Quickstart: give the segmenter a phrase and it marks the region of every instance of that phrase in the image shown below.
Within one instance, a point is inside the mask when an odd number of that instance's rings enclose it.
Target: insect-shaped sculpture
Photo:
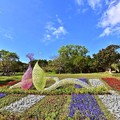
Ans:
[[[33,84],[32,79],[32,71],[31,62],[33,59],[33,55],[35,54],[30,53],[25,56],[28,57],[30,60],[28,69],[27,69],[22,78],[21,83],[21,88],[25,90],[26,90],[30,89]]]
[[[44,70],[39,66],[38,62],[37,61],[32,71],[31,62],[33,59],[33,54],[27,54],[27,56],[30,60],[28,69],[27,69],[22,78],[21,82],[18,83],[10,87],[11,88],[21,87],[22,89],[27,90],[31,88],[33,84],[35,88],[39,91],[50,91],[55,89],[61,86],[63,86],[67,84],[76,84],[81,85],[81,86],[86,88],[88,89],[91,87],[86,83],[85,82],[78,80],[80,79],[74,78],[67,78],[60,80],[58,79],[60,78],[54,77],[46,77]],[[49,87],[47,88],[45,88],[46,83],[47,79],[48,79],[51,78],[56,81],[55,82],[55,83]]]

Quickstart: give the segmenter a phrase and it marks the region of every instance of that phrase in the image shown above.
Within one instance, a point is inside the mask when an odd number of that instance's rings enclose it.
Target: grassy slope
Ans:
[[[102,72],[103,73],[87,73],[73,74],[54,74],[46,73],[46,76],[55,76],[61,78],[59,79],[67,78],[71,78],[69,77],[74,78],[96,78],[111,77],[115,77],[119,79],[120,81],[120,73],[115,73],[111,74]],[[0,81],[15,80],[16,80],[20,81],[22,77],[22,74],[18,73],[20,74],[16,74],[15,76],[0,76]]]
[[[46,76],[55,76],[61,78],[59,79],[67,78],[71,78],[69,77],[74,78],[89,78],[87,79],[92,78],[97,78],[110,77],[114,77],[120,80],[120,73],[114,73],[110,74],[108,73],[103,72],[99,73],[87,73],[73,74],[50,74],[46,73]]]

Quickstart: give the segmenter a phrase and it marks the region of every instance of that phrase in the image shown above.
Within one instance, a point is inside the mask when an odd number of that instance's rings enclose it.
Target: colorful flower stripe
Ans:
[[[10,104],[10,105],[0,109],[0,110],[4,110],[16,113],[17,112],[24,112],[25,110],[30,108],[30,107],[38,102],[46,96],[44,95],[29,95],[21,99],[20,100]]]
[[[89,81],[93,88],[94,87],[105,86],[105,84],[99,79],[89,79]]]
[[[120,90],[120,80],[119,80],[115,78],[101,78],[106,82],[107,82],[109,86],[112,86],[110,87],[117,89],[115,90]]]
[[[97,102],[93,95],[85,94],[73,94],[72,97],[72,101],[70,105],[70,109],[69,116],[72,117],[73,117],[76,111],[76,110],[80,111],[80,113],[86,117],[89,117],[90,119],[91,120],[96,120],[94,119],[99,120],[106,120],[106,119],[103,112],[101,110],[98,104],[97,103]],[[85,79],[79,79],[81,80],[87,83],[89,82]],[[81,86],[75,85],[76,88],[81,88]]]
[[[83,82],[88,83],[88,80],[84,78],[80,78],[79,80]],[[75,85],[76,88],[81,88],[83,87],[79,85]]]
[[[0,84],[0,87],[5,86],[10,86],[15,84],[19,82],[20,81],[12,81],[2,84]]]
[[[116,120],[120,120],[120,95],[116,92],[112,90],[108,91],[112,94],[110,95],[98,95],[98,96],[106,107],[116,118]],[[105,83],[103,83],[103,82],[98,79],[91,79],[90,82],[92,86],[92,87],[96,87],[96,84],[98,86]]]
[[[5,95],[7,94],[1,93],[0,94],[0,98],[7,96]]]
[[[72,97],[72,101],[70,107],[70,111],[69,116],[72,117],[74,116],[76,110],[79,110],[81,114],[85,116],[85,117],[89,117],[90,119],[91,120],[106,120],[106,119],[103,112],[101,110],[98,104],[97,103],[97,102],[93,95],[86,94],[82,94],[76,95],[78,94],[73,94]]]
[[[108,91],[112,94],[110,95],[98,95],[101,100],[106,107],[116,118],[116,120],[120,120],[120,95],[116,92],[112,90]]]

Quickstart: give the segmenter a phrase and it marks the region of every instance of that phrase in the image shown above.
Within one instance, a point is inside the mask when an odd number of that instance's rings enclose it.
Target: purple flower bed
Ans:
[[[73,117],[76,111],[77,110],[81,112],[79,113],[85,116],[85,117],[89,117],[90,119],[91,120],[106,120],[106,119],[103,112],[101,110],[98,104],[97,103],[96,98],[95,100],[94,95],[84,94],[72,94],[72,101],[70,105],[70,109],[69,116],[72,117]],[[85,79],[79,79],[81,80],[87,83],[89,82]],[[80,88],[81,88],[81,86],[75,85],[75,87]]]
[[[7,95],[3,93],[0,93],[0,98],[1,98]]]
[[[89,117],[90,119],[91,120],[106,120],[106,119],[103,112],[101,110],[98,104],[97,103],[97,102],[94,97],[94,95],[84,94],[73,94],[72,97],[72,101],[70,107],[70,111],[69,116],[72,117],[73,117],[77,109],[78,110],[79,110],[81,114],[85,116],[85,117]]]
[[[79,80],[84,82],[87,83],[88,83],[88,80],[84,78],[80,78]],[[81,88],[83,87],[79,85],[75,85],[76,88]]]

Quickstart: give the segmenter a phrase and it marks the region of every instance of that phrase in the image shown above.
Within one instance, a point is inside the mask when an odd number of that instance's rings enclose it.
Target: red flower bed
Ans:
[[[5,86],[10,86],[15,84],[19,82],[20,81],[12,81],[2,84],[0,84],[0,87]]]
[[[120,90],[120,80],[119,80],[115,78],[102,78],[104,81],[108,83],[108,85],[117,90]]]

